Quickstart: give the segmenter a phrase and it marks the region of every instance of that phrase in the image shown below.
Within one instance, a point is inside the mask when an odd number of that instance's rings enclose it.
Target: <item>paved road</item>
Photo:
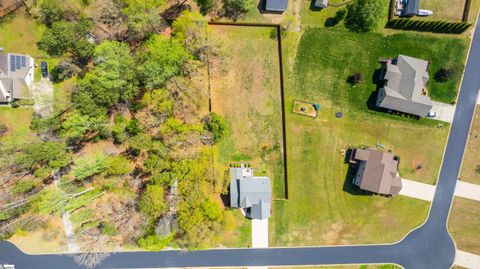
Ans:
[[[468,59],[454,119],[440,173],[439,180],[428,220],[424,225],[413,231],[400,242],[392,245],[378,245],[322,247],[284,248],[254,249],[234,249],[195,251],[190,252],[174,251],[148,252],[126,252],[113,254],[102,263],[98,268],[137,268],[172,267],[198,267],[229,266],[242,267],[246,266],[311,265],[379,263],[397,263],[408,269],[447,269],[452,265],[455,255],[455,248],[446,228],[447,220],[464,151],[480,85],[480,29],[478,23]],[[66,255],[27,255],[19,251],[15,246],[8,242],[0,242],[0,264],[15,264],[17,269],[29,268],[44,269],[68,269],[81,268],[73,262],[72,258]]]

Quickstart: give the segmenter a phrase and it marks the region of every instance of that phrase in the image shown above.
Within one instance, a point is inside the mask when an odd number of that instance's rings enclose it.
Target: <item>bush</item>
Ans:
[[[458,34],[462,33],[469,28],[471,24],[464,22],[457,22],[435,21],[425,21],[410,19],[402,18],[397,19],[393,19],[388,22],[386,26],[388,28],[407,30],[419,31],[439,33],[445,33]]]
[[[61,82],[72,77],[77,74],[81,71],[79,67],[78,67],[74,64],[72,62],[63,60],[63,61],[58,64],[52,71],[51,73],[53,82]]]
[[[226,16],[231,18],[235,20],[240,18],[254,6],[254,4],[252,0],[224,0],[224,12]]]
[[[164,190],[162,186],[156,185],[147,185],[145,191],[141,197],[138,203],[139,210],[149,216],[153,219],[157,219],[160,216],[167,211],[167,206],[164,200]]]
[[[358,72],[348,77],[347,82],[352,86],[353,86],[361,82],[362,80],[363,82],[363,75],[360,73]]]
[[[127,174],[131,172],[130,162],[123,156],[112,156],[108,158],[107,163],[107,167],[106,171],[107,175],[123,175]]]
[[[38,186],[38,183],[34,181],[30,180],[20,180],[18,181],[17,181],[12,189],[12,191],[14,194],[23,193],[27,193],[34,189],[34,188]]]
[[[75,165],[72,169],[72,173],[77,180],[84,180],[97,174],[104,172],[108,166],[107,161],[107,157],[102,154],[98,154],[92,161],[90,156],[84,157],[79,159],[75,161]]]
[[[14,108],[18,108],[20,105],[15,101],[11,101],[13,102],[10,102],[11,107]]]
[[[138,134],[142,131],[138,122],[139,121],[135,119],[131,119],[133,120],[130,120],[125,128],[125,130],[130,136],[134,136]]]
[[[116,116],[115,117],[115,122],[111,132],[115,143],[121,144],[124,143],[127,138],[126,134],[125,133],[125,129],[127,126],[127,121],[124,116],[120,114]]]
[[[456,71],[454,68],[449,68],[441,67],[435,74],[435,80],[438,82],[446,82],[450,79],[455,75]]]
[[[0,137],[4,135],[8,130],[8,128],[5,124],[1,123],[0,124]]]
[[[216,143],[222,139],[227,133],[227,129],[228,131],[227,125],[225,121],[222,117],[217,114],[212,112],[206,119],[205,122],[205,129],[212,133],[214,138],[214,142]]]
[[[34,176],[40,179],[43,179],[49,177],[51,175],[52,169],[48,167],[43,167],[36,170],[35,169]]]
[[[170,243],[173,238],[173,236],[169,236],[162,239],[155,235],[156,234],[152,234],[138,240],[137,244],[141,247],[147,250],[154,251],[162,250],[165,247]]]
[[[345,22],[345,26],[350,30],[356,32],[367,32],[375,30],[377,27],[382,15],[381,8],[382,10],[382,2],[375,0],[358,0],[347,6],[347,13]]]
[[[112,224],[107,222],[104,222],[100,223],[100,230],[103,235],[110,236],[114,236],[118,234],[118,229]]]
[[[208,13],[213,6],[214,3],[213,0],[195,0],[195,1],[200,8],[201,13],[204,15]]]

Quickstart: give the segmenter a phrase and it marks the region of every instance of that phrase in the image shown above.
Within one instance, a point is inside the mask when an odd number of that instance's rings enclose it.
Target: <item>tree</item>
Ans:
[[[173,23],[173,37],[183,43],[186,50],[204,62],[208,61],[208,56],[212,54],[216,55],[217,44],[213,43],[208,37],[208,29],[207,20],[201,14],[197,12],[183,11],[181,15]]]
[[[162,21],[160,14],[161,10],[160,9],[165,0],[122,0],[125,5],[123,12],[127,18],[128,23],[128,27],[131,32],[142,37],[147,36],[153,32],[158,28]]]
[[[187,52],[179,41],[175,39],[169,39],[156,35],[149,39],[143,51],[139,54],[140,61],[139,72],[147,88],[152,89],[162,88],[167,80],[180,73],[185,62],[191,59],[191,55]]]
[[[17,157],[17,162],[22,168],[27,169],[38,169],[47,166],[55,170],[57,170],[65,166],[70,163],[71,157],[71,153],[67,152],[63,143],[59,142],[51,141],[45,142],[34,142],[27,145],[26,146]]]
[[[107,160],[107,165],[106,174],[109,175],[124,175],[130,173],[131,171],[130,163],[126,157],[122,156],[110,156]]]
[[[231,18],[235,20],[240,18],[247,12],[251,9],[253,8],[254,4],[252,0],[224,0],[224,12],[226,16]]]
[[[93,117],[88,115],[83,115],[76,110],[73,113],[69,114],[67,118],[62,122],[61,127],[60,135],[68,140],[75,141],[82,139],[87,135],[94,132],[98,132],[105,128],[106,122],[107,120],[105,116],[101,115],[97,117]]]
[[[200,10],[202,13],[203,14],[207,14],[213,6],[214,3],[213,0],[195,0],[195,1],[200,8]]]
[[[105,41],[97,47],[94,56],[97,61],[97,65],[78,82],[77,89],[74,100],[77,105],[78,110],[84,114],[96,117],[104,113],[120,102],[127,103],[133,100],[137,95],[139,91],[137,83],[135,70],[131,67],[136,66],[130,54],[130,50],[127,44],[114,41]]]
[[[224,137],[228,130],[227,124],[223,118],[217,114],[212,112],[206,119],[205,122],[205,129],[212,133],[214,138],[214,142],[216,143],[222,139]]]
[[[156,219],[164,213],[166,212],[167,208],[166,204],[164,200],[164,190],[162,186],[156,185],[147,185],[145,191],[142,195],[140,199],[138,204],[139,210],[149,216],[153,219]]]
[[[91,44],[87,39],[87,35],[93,26],[92,21],[85,19],[75,22],[59,21],[53,23],[51,28],[48,28],[43,34],[38,44],[39,48],[45,51],[52,56],[61,56],[68,52],[71,54],[76,62],[83,65],[87,63],[94,53],[94,44]]]
[[[81,181],[98,174],[103,172],[108,169],[107,157],[103,154],[98,154],[93,159],[90,156],[82,157],[76,160],[72,169],[72,173],[76,180]]]
[[[52,78],[54,82],[61,82],[72,77],[77,74],[81,71],[79,67],[78,67],[70,61],[66,60],[62,60],[58,65],[54,67],[54,68],[51,72]]]
[[[168,245],[173,238],[172,236],[171,236],[161,239],[156,235],[154,234],[150,234],[145,237],[138,240],[138,245],[143,248],[147,250],[153,251],[157,251],[161,250]]]
[[[46,27],[51,27],[53,23],[63,20],[65,18],[66,12],[60,0],[40,0],[39,3],[40,14],[41,20],[48,26]]]
[[[357,32],[368,32],[376,29],[380,20],[382,16],[382,1],[372,0],[358,0],[347,6],[347,13],[345,21],[345,26],[352,31]]]

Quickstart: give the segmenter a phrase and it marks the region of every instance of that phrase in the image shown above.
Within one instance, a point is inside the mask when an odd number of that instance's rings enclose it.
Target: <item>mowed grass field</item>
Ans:
[[[446,123],[425,119],[418,120],[382,113],[368,109],[375,97],[378,57],[394,57],[399,53],[430,60],[432,70],[465,58],[467,40],[408,33],[385,36],[373,33],[359,35],[340,29],[317,29],[306,29],[300,43],[292,73],[287,80],[286,97],[286,111],[291,111],[291,101],[298,99],[321,104],[319,116],[315,119],[287,112],[287,144],[289,200],[274,202],[274,213],[270,220],[270,244],[275,246],[286,245],[302,245],[370,243],[393,242],[400,239],[408,232],[422,223],[427,215],[429,203],[402,196],[396,196],[390,199],[379,196],[361,195],[350,185],[352,173],[345,161],[345,151],[348,147],[381,145],[400,157],[400,173],[402,177],[432,184],[436,183],[449,127]],[[453,98],[458,79],[442,85],[437,84],[433,81],[428,85],[431,93],[437,100]],[[363,73],[364,80],[352,88],[347,82],[347,78],[356,72]],[[335,118],[336,112],[343,112],[343,118]]]
[[[455,197],[450,213],[448,227],[458,249],[480,255],[480,240],[479,242],[480,234],[480,213],[479,215],[480,202],[468,199],[457,197]]]
[[[467,146],[465,150],[460,179],[464,181],[476,184],[480,184],[480,106],[477,106],[474,116],[470,132],[469,138]]]
[[[229,134],[218,146],[218,160],[226,170],[230,162],[248,161],[252,164],[256,175],[268,175],[272,181],[275,198],[285,198],[285,183],[283,149],[282,116],[277,41],[270,38],[271,28],[266,27],[210,26],[210,34],[220,40],[223,53],[227,58],[221,63],[214,63],[211,69],[211,87],[212,111],[224,116],[229,126]]]

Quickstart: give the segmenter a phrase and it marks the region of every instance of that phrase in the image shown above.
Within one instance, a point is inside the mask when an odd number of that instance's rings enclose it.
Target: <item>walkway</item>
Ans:
[[[480,185],[470,183],[458,180],[457,183],[455,190],[455,195],[461,197],[474,200],[480,201]]]
[[[252,248],[268,248],[268,218],[262,220],[254,219],[252,221]]]
[[[456,251],[456,256],[454,264],[462,267],[472,269],[476,269],[480,268],[480,256],[478,255],[459,250]]]
[[[432,201],[434,196],[435,190],[435,185],[433,185],[417,182],[412,180],[404,179],[402,177],[402,188],[399,194],[402,195],[427,201]]]
[[[432,111],[436,112],[437,115],[434,119],[451,123],[453,121],[455,110],[455,106],[448,104],[442,103],[440,102],[432,101],[433,106],[431,110]]]

